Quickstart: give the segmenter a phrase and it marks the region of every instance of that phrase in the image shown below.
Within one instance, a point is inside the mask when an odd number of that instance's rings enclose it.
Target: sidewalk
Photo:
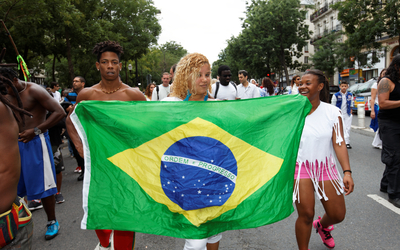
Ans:
[[[370,137],[374,137],[375,136],[375,132],[369,127],[360,127],[353,125],[351,125],[351,129],[353,133],[354,132],[365,135]]]

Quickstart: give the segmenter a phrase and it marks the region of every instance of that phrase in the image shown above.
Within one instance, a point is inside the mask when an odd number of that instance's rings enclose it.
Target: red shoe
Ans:
[[[79,166],[73,171],[76,173],[81,173],[82,171],[81,167]]]
[[[313,222],[313,226],[316,230],[317,234],[318,232],[324,245],[330,249],[332,249],[335,247],[335,243],[333,238],[330,232],[334,229],[333,225],[332,225],[327,228],[323,228],[320,223],[321,217],[317,217],[319,218]]]

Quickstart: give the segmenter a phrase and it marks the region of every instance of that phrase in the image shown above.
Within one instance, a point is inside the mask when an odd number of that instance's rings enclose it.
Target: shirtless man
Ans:
[[[25,126],[20,122],[19,125],[19,137],[18,142],[21,160],[21,173],[18,185],[18,195],[21,197],[27,196],[28,200],[41,199],[44,208],[48,218],[47,227],[47,231],[45,235],[46,240],[53,239],[58,233],[59,229],[59,225],[55,215],[55,199],[54,195],[57,193],[54,161],[47,129],[54,126],[66,115],[64,111],[57,101],[53,99],[45,89],[34,83],[26,82],[19,80],[15,71],[7,68],[0,68],[0,75],[12,81],[13,84],[19,93],[24,109],[32,114],[33,118],[27,118]],[[14,105],[18,105],[18,100],[15,94],[9,86],[9,89],[7,97]],[[46,119],[47,112],[53,113]],[[18,113],[14,114],[19,117]]]
[[[29,239],[27,234],[23,232],[22,227],[17,228],[18,221],[15,221],[14,213],[18,215],[17,206],[19,202],[17,198],[17,190],[21,167],[18,143],[18,124],[13,114],[13,111],[17,113],[21,111],[21,107],[16,107],[8,102],[4,95],[8,94],[8,90],[7,86],[11,86],[12,82],[8,79],[4,78],[0,75],[0,159],[1,157],[0,166],[0,233],[0,249],[8,249],[7,244],[9,247],[19,245],[23,239],[28,241],[26,245],[31,246],[32,242],[32,238]],[[31,222],[25,226],[29,231],[33,231],[33,224]],[[11,245],[11,240],[13,240]]]
[[[120,61],[120,57],[123,52],[122,47],[117,42],[109,41],[98,43],[93,50],[93,53],[97,55],[96,69],[100,71],[101,81],[97,84],[89,88],[85,88],[78,93],[77,102],[78,103],[84,100],[92,100],[107,101],[111,100],[128,101],[146,101],[145,96],[138,90],[131,88],[120,80],[119,75],[122,65]],[[125,249],[133,249],[134,245],[134,232],[122,231],[114,231],[114,250]],[[83,148],[82,143],[69,117],[68,116],[66,124],[69,134],[79,154],[83,156]],[[101,250],[106,249],[111,249],[110,240],[111,230],[95,230],[100,242],[95,248]]]

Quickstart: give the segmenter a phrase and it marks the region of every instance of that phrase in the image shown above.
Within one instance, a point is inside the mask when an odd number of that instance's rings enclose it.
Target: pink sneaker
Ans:
[[[318,219],[313,222],[313,226],[316,230],[317,234],[318,232],[324,245],[330,249],[332,249],[335,247],[335,243],[333,238],[330,232],[334,229],[333,225],[332,225],[327,228],[322,228],[321,224],[320,223],[321,218],[319,215]]]

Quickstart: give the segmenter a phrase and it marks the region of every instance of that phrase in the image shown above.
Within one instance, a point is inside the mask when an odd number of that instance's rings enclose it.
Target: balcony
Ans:
[[[312,44],[317,41],[323,37],[328,35],[342,30],[342,26],[343,25],[339,24],[330,29],[325,29],[322,33],[318,33],[310,39],[310,44]]]
[[[340,1],[341,0],[334,0],[330,2],[323,7],[313,13],[310,17],[310,21],[312,22],[324,15],[326,13],[331,11],[332,10],[331,6],[336,3]]]

